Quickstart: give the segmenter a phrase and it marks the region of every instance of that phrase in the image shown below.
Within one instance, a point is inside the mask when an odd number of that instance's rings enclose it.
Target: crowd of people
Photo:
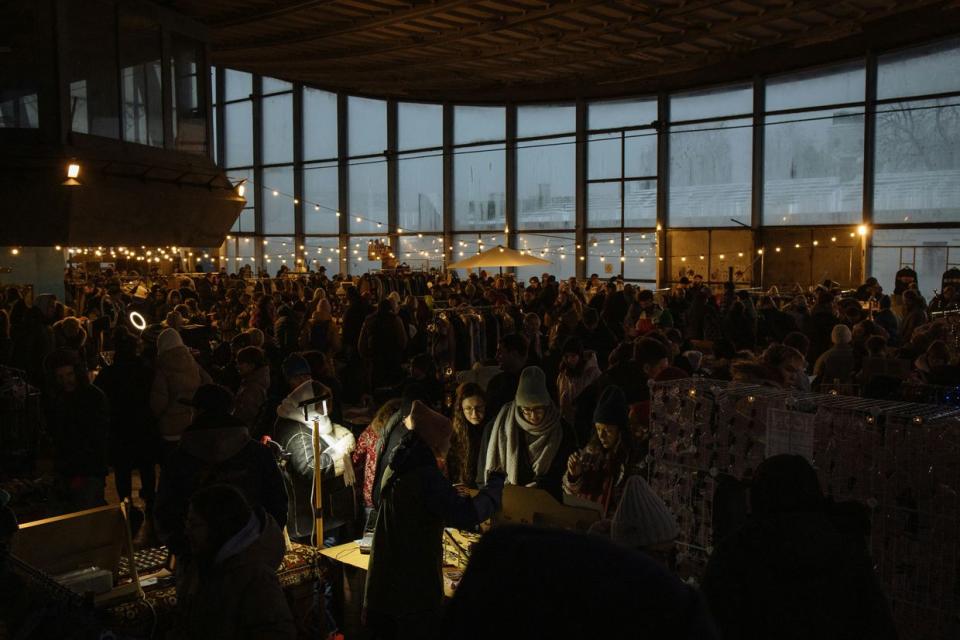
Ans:
[[[547,273],[521,284],[510,276],[429,274],[426,295],[388,291],[372,276],[328,278],[325,272],[248,279],[221,273],[128,279],[106,271],[86,279],[63,300],[8,288],[0,300],[0,365],[18,369],[43,392],[44,424],[65,509],[76,510],[104,504],[106,478],[112,469],[118,498],[132,498],[136,470],[144,523],[139,539],[164,544],[178,557],[178,597],[184,635],[192,637],[292,637],[294,626],[273,571],[282,557],[284,527],[291,539],[330,546],[354,539],[368,522],[375,532],[365,598],[365,621],[378,637],[480,637],[503,629],[482,608],[519,604],[546,583],[535,599],[572,625],[571,613],[547,597],[565,577],[549,564],[548,549],[571,549],[618,563],[605,569],[580,558],[569,566],[590,580],[634,570],[625,585],[650,576],[634,593],[619,592],[612,582],[599,587],[589,599],[637,605],[641,593],[649,594],[647,623],[663,637],[893,637],[889,612],[866,555],[864,522],[825,498],[807,461],[794,455],[770,458],[753,477],[752,518],[745,528],[718,544],[699,594],[672,575],[678,524],[641,475],[651,403],[648,382],[700,376],[810,391],[828,388],[889,399],[906,380],[936,387],[960,384],[955,335],[948,320],[933,318],[916,288],[888,296],[873,278],[848,296],[828,283],[787,295],[710,287],[697,276],[658,293],[617,279],[559,280]],[[535,529],[506,529],[480,542],[453,603],[444,611],[439,569],[443,526],[475,527],[500,508],[503,484],[541,488],[561,501],[565,494],[595,503],[603,516],[588,540]],[[439,366],[430,347],[435,309],[495,308],[514,328],[499,335],[495,360],[458,373]],[[934,301],[939,309],[954,308],[960,301],[951,289]],[[322,514],[312,492],[317,469],[322,474]],[[335,631],[337,618],[327,606],[326,629]],[[543,622],[528,611],[529,625]]]

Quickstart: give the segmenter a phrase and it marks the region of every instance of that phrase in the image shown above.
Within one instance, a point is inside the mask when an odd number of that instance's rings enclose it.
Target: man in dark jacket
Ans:
[[[594,638],[608,640],[715,640],[719,637],[699,593],[646,554],[619,546],[601,536],[528,525],[504,525],[493,528],[471,549],[471,559],[453,598],[445,610],[443,632],[436,637],[451,640],[478,640],[492,638],[504,640],[525,640],[529,638]],[[576,603],[570,600],[571,589],[577,589]]]
[[[234,486],[219,484],[200,489],[191,499],[186,519],[186,534],[193,560],[177,584],[177,606],[178,620],[176,637],[203,640],[263,639],[280,640],[296,638],[296,628],[276,573],[284,555],[284,541],[281,527],[261,508],[252,508]]]
[[[109,402],[110,412],[110,443],[109,458],[114,469],[117,492],[120,499],[132,498],[132,470],[138,469],[141,481],[140,497],[144,502],[148,513],[152,513],[156,495],[156,475],[155,466],[158,461],[161,443],[152,414],[143,408],[149,406],[153,371],[138,354],[138,340],[129,333],[124,326],[120,326],[114,332],[114,359],[110,365],[102,369],[94,384],[104,392]]]
[[[502,473],[492,472],[480,493],[473,498],[460,495],[440,469],[438,460],[443,459],[450,447],[452,427],[448,419],[416,400],[410,415],[413,428],[404,438],[385,476],[364,594],[365,617],[378,638],[436,638],[443,596],[442,565],[442,539],[444,526],[463,528],[474,527],[491,516],[500,506],[504,477]]]
[[[852,509],[840,509],[841,505],[830,505],[823,497],[815,471],[802,456],[780,455],[766,459],[756,470],[751,489],[752,517],[744,526],[719,543],[709,561],[701,588],[725,640],[808,639],[884,639],[897,637],[891,615],[865,546],[869,527],[866,516],[857,519]]]
[[[198,388],[191,402],[196,414],[193,422],[183,434],[179,444],[162,467],[155,511],[155,518],[159,536],[176,556],[190,552],[183,533],[189,498],[200,488],[218,483],[229,484],[237,488],[252,506],[264,508],[281,528],[287,523],[287,497],[282,477],[270,449],[251,439],[246,424],[231,415],[233,400],[230,391],[218,385],[207,384]]]
[[[55,452],[55,467],[68,509],[76,511],[103,505],[105,480],[108,471],[107,464],[110,413],[106,397],[101,390],[90,384],[87,372],[73,350],[57,350],[46,359],[45,367],[52,380],[45,404],[46,425],[52,434]]]
[[[529,343],[523,335],[517,334],[508,334],[500,339],[497,349],[497,359],[502,371],[491,379],[487,387],[487,410],[490,418],[495,419],[501,408],[514,399],[522,370],[527,366]]]

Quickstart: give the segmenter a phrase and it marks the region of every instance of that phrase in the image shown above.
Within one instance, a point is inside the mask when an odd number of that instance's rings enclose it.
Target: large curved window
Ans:
[[[646,282],[693,271],[720,283],[733,271],[737,284],[754,285],[755,250],[763,239],[806,237],[814,247],[812,270],[843,283],[860,275],[858,251],[845,246],[842,260],[820,259],[840,226],[845,240],[863,221],[877,226],[868,230],[875,274],[882,277],[900,264],[919,264],[931,282],[937,269],[956,260],[953,237],[960,224],[960,40],[954,39],[906,49],[722,87],[576,104],[470,105],[387,101],[334,93],[229,69],[220,70],[214,108],[219,128],[213,132],[218,161],[233,180],[247,180],[247,204],[231,231],[261,250],[247,256],[238,240],[230,247],[232,261],[255,257],[272,270],[297,251],[267,251],[259,240],[303,245],[305,264],[359,273],[381,265],[368,260],[367,244],[371,238],[387,239],[400,259],[416,267],[437,267],[501,243],[552,261],[546,270],[561,276],[594,273]],[[141,90],[114,97],[116,132],[151,144],[149,83],[140,82]],[[77,83],[74,129],[108,134],[109,105],[102,105],[103,120]],[[152,51],[131,46],[120,56],[140,73],[153,62]],[[657,252],[658,223],[667,242]],[[518,269],[524,279],[543,269]],[[865,137],[874,114],[874,138]],[[769,259],[765,268],[776,272],[777,260]],[[845,265],[839,274],[831,272],[833,262]],[[793,239],[789,244],[798,251],[806,245]],[[916,222],[931,228],[909,229]]]

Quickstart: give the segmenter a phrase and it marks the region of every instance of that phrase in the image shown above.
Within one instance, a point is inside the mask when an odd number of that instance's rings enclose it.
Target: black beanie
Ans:
[[[410,383],[405,386],[402,393],[400,410],[402,418],[406,418],[411,413],[414,402],[418,400],[429,405],[429,402],[426,391],[423,386],[417,383]]]
[[[593,415],[593,422],[618,426],[622,429],[626,429],[628,422],[628,409],[626,399],[624,393],[620,387],[615,385],[610,385],[604,389],[599,399]]]

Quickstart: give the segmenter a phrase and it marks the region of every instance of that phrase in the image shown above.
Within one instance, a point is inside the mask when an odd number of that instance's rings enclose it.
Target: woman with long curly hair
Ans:
[[[477,486],[477,471],[481,452],[486,450],[482,439],[488,422],[486,408],[486,393],[477,383],[464,383],[459,386],[456,393],[453,409],[453,435],[451,447],[447,459],[448,478],[455,484],[462,484],[469,487]]]

